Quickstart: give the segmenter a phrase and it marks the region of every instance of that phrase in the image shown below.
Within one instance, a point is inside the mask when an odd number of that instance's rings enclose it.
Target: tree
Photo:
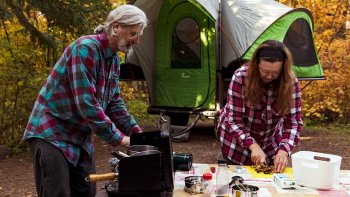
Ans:
[[[306,7],[312,12],[314,19],[314,34],[316,49],[325,73],[326,80],[314,82],[303,90],[303,106],[304,116],[316,121],[335,122],[349,122],[350,118],[350,89],[348,81],[350,74],[349,66],[350,58],[350,34],[349,29],[346,29],[346,24],[350,19],[350,15],[349,11],[350,5],[348,0],[308,0],[304,1],[290,0],[284,0],[283,3],[293,7]]]
[[[0,3],[1,18],[11,20],[16,17],[19,23],[30,33],[32,42],[37,43],[42,46],[46,47],[50,55],[55,58],[52,60],[56,62],[57,50],[57,37],[59,39],[66,40],[67,33],[74,37],[90,32],[91,32],[92,27],[103,21],[111,7],[112,7],[109,1],[89,0],[75,1],[77,0],[58,0],[54,1],[36,0],[2,0]],[[46,26],[39,25],[38,17],[43,17],[45,18]]]
[[[5,144],[16,146],[20,144],[25,127],[35,99],[42,84],[48,75],[50,70],[56,61],[57,57],[71,41],[79,36],[92,33],[94,27],[103,22],[115,3],[125,3],[125,1],[89,0],[58,0],[54,1],[36,0],[0,0],[0,68],[0,144]]]

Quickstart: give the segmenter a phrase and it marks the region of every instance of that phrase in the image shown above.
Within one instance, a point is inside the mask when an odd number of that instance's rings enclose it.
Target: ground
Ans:
[[[20,155],[10,157],[0,161],[0,197],[31,197],[36,196],[32,166],[30,155],[28,152]],[[345,169],[350,170],[350,148],[349,144],[350,134],[342,132],[330,132],[304,129],[300,144],[295,151],[306,150],[320,152],[342,156],[342,160],[341,169]],[[212,125],[208,124],[200,124],[191,131],[191,133],[189,141],[182,143],[173,143],[173,149],[175,152],[190,153],[193,155],[194,162],[199,163],[216,163],[217,159],[221,159],[220,144],[216,139],[214,134]],[[108,162],[111,151],[116,149],[96,138],[95,142],[96,144],[96,163],[97,173],[106,173],[111,171]],[[98,189],[103,186],[103,182],[98,182]],[[145,130],[152,130],[155,128],[148,128]]]

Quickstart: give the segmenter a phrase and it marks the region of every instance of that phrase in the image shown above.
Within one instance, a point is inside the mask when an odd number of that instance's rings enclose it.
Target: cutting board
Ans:
[[[255,169],[251,166],[246,166],[246,167],[252,178],[272,178],[272,174],[265,174],[262,172],[259,173],[255,171]],[[289,167],[285,168],[285,169],[283,173],[287,174],[289,177],[293,179],[293,172],[292,168]]]

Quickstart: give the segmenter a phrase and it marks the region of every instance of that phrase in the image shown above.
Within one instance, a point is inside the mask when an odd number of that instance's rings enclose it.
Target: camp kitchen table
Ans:
[[[230,177],[238,175],[244,178],[244,183],[254,185],[259,187],[259,197],[327,197],[350,197],[350,170],[341,170],[339,175],[339,179],[340,183],[336,185],[334,189],[330,190],[318,190],[306,187],[298,187],[291,190],[281,189],[273,184],[272,175],[268,175],[261,173],[256,173],[252,167],[244,166],[240,166],[228,165],[227,172]],[[199,176],[206,172],[210,172],[210,167],[215,167],[217,173],[217,165],[213,164],[203,164],[193,163],[191,171],[175,171],[175,180],[173,197],[202,197],[202,194],[191,194],[184,191],[185,182],[184,181],[185,177],[190,176],[198,175]],[[211,197],[215,197],[215,172],[213,175],[212,183],[213,189]],[[101,190],[97,193],[96,197],[107,197],[105,190]],[[293,177],[292,168],[286,168],[285,173],[292,177]]]
[[[321,197],[319,196],[328,197],[332,196],[337,197],[350,197],[350,170],[341,170],[339,176],[339,184],[335,185],[335,188],[331,190],[318,190],[306,187],[301,187],[299,186],[295,189],[282,189],[275,185],[272,180],[272,175],[268,175],[263,173],[257,173],[252,167],[244,166],[240,166],[228,165],[227,172],[230,177],[238,175],[244,178],[244,183],[254,185],[259,187],[259,197],[283,197],[288,196],[299,197]],[[206,172],[210,172],[210,167],[215,167],[218,171],[217,165],[199,164],[194,163],[192,169],[189,171],[176,171],[175,176],[175,182],[174,197],[200,197],[204,195],[200,194],[191,194],[184,191],[184,181],[185,177],[190,176],[197,175],[201,175]],[[213,175],[213,180],[212,184],[213,188],[212,197],[216,196],[215,195],[215,172]],[[293,176],[292,168],[286,168],[285,173],[291,177]]]

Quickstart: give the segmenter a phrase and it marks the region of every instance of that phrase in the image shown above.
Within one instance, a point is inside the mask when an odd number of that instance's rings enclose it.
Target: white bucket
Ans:
[[[342,157],[335,155],[315,152],[307,151],[300,151],[292,155],[292,162],[293,172],[294,178],[298,185],[301,185],[318,189],[322,189],[327,190],[333,188],[338,179]]]

